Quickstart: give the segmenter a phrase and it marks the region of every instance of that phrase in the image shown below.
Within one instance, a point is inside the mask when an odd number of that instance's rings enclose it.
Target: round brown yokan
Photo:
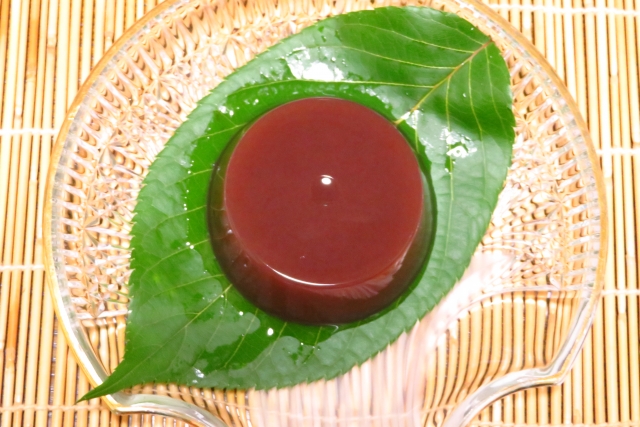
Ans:
[[[430,243],[431,215],[429,190],[414,153],[403,136],[394,125],[373,110],[353,102],[335,98],[308,98],[282,105],[265,114],[238,135],[225,151],[215,168],[210,191],[209,220],[213,249],[225,274],[246,298],[264,311],[289,321],[312,324],[340,324],[362,319],[385,308],[402,294],[421,269]]]

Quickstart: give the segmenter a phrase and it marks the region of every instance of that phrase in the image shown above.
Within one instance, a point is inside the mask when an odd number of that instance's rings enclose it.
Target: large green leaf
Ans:
[[[462,275],[489,222],[510,163],[514,134],[508,71],[497,47],[480,31],[458,16],[425,8],[399,8],[391,7],[331,17],[285,40],[242,67],[204,98],[174,135],[153,164],[139,196],[133,231],[133,273],[130,280],[131,303],[124,360],[104,383],[84,397],[96,397],[149,381],[170,382],[204,387],[271,388],[337,376],[379,352],[434,307]],[[411,143],[425,172],[431,177],[436,206],[436,230],[431,254],[423,274],[393,306],[363,321],[338,327],[322,327],[291,324],[263,313],[244,299],[222,274],[209,244],[205,207],[212,166],[225,146],[241,128],[267,111],[286,102],[310,96],[334,96],[366,104],[396,123]]]

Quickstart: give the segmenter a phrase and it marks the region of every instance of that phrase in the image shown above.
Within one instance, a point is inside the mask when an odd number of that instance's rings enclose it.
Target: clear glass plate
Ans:
[[[123,355],[128,307],[129,247],[132,213],[143,178],[156,155],[199,100],[232,71],[275,42],[329,15],[387,5],[420,4],[458,13],[494,38],[510,68],[517,126],[513,163],[491,224],[464,277],[438,307],[377,356],[338,378],[279,390],[217,390],[153,383],[104,398],[111,409],[120,413],[146,412],[178,417],[195,424],[241,426],[462,426],[494,400],[522,388],[559,383],[570,367],[589,328],[602,281],[606,238],[602,179],[588,133],[568,93],[544,59],[505,21],[476,0],[395,1],[325,0],[173,1],[162,4],[130,29],[104,56],[80,91],[61,130],[53,152],[48,186],[45,226],[47,271],[62,329],[81,366],[93,384],[99,383],[114,369]]]

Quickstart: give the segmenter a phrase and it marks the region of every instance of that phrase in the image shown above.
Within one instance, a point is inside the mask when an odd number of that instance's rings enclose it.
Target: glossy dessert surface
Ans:
[[[362,319],[388,306],[408,287],[424,263],[430,239],[431,217],[428,187],[414,154],[404,137],[393,124],[371,109],[356,103],[335,98],[309,98],[285,104],[266,113],[236,137],[219,160],[211,184],[209,222],[214,252],[224,272],[245,297],[263,310],[287,320],[312,324],[339,324]]]

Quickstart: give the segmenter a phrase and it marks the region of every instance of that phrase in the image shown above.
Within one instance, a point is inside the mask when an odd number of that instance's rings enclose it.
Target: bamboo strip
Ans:
[[[571,424],[574,417],[575,410],[571,404],[573,400],[572,393],[572,379],[570,374],[565,382],[561,385],[563,397],[563,422],[566,424]],[[576,299],[574,299],[565,307],[568,314],[569,318],[573,318],[576,312],[578,303]],[[563,325],[565,337],[569,329],[569,321]]]
[[[576,14],[573,18],[573,25],[574,31],[573,44],[569,44],[567,48],[567,58],[565,62],[568,87],[577,103],[583,117],[588,119],[587,96],[587,70],[585,62],[585,17]],[[573,387],[571,391],[573,398],[573,422],[578,423],[593,422],[593,382],[592,349],[593,339],[590,332],[584,343],[582,354],[578,359],[572,373],[573,379]],[[581,5],[581,0],[573,0],[573,4],[576,8]],[[569,55],[573,49],[573,56]],[[574,81],[573,74],[576,76]]]
[[[145,1],[143,0],[136,0],[136,19],[140,19],[145,13]]]
[[[0,0],[0,76],[5,77],[5,67],[7,55],[9,20],[9,6],[12,0]],[[3,98],[5,84],[5,80],[3,77],[0,81],[0,117],[2,117],[3,109]]]
[[[17,68],[17,58],[20,10],[18,2],[14,2],[10,10],[12,18],[10,27],[8,27],[8,13],[9,2],[7,1],[3,4],[5,11],[0,19],[7,20],[5,27],[2,32],[8,41],[8,50],[9,58],[7,62],[7,71],[1,84],[8,81],[7,90],[1,103],[3,113],[1,122],[4,129],[12,126],[12,114],[5,114],[7,109],[12,112],[15,99],[15,87]],[[0,245],[0,257],[4,264],[8,264],[3,257],[8,240],[4,242],[5,232],[6,212],[9,187],[9,174],[11,167],[16,162],[11,162],[11,152],[12,141],[11,137],[4,136],[0,137],[0,212],[4,213],[0,217],[0,241],[5,243]],[[8,303],[10,289],[7,285],[0,290],[0,351],[0,367],[3,366]],[[0,280],[5,281],[7,276],[1,274]],[[3,378],[0,370],[0,380]],[[9,35],[7,38],[7,30]]]
[[[42,188],[42,180],[38,181],[39,173],[44,173],[41,152],[41,137],[36,137],[34,141],[32,167],[29,182],[30,187],[29,196],[29,206],[33,206],[36,211],[35,215],[28,213],[29,221],[28,229],[31,233],[27,238],[28,244],[24,262],[32,262],[36,259],[41,248],[38,244],[36,225],[41,217],[42,204],[40,195]],[[47,44],[47,28],[48,2],[44,2],[38,10],[40,14],[39,21],[37,67],[35,83],[36,89],[35,101],[33,106],[34,113],[33,126],[42,125],[42,118],[44,87],[45,57]],[[25,406],[35,406],[36,398],[36,387],[38,375],[39,335],[39,328],[30,327],[27,347],[28,351],[26,373],[26,383],[24,401]],[[32,298],[29,316],[29,325],[40,325],[40,315],[42,307],[42,287],[37,285],[42,283],[43,272],[34,270],[34,272],[25,272],[25,283],[30,284]],[[33,426],[35,418],[35,410],[26,410],[22,420],[24,426]],[[13,425],[17,425],[17,418]]]
[[[469,324],[469,317],[466,313],[459,321],[458,330],[458,340],[459,338],[458,347],[459,359],[456,383],[452,393],[452,400],[457,400],[460,398],[460,394],[463,388],[464,381],[467,376],[466,374],[469,368],[469,351],[470,347]]]
[[[593,407],[593,413],[587,413],[586,421],[604,422],[605,404],[604,393],[595,393],[590,390],[605,390],[603,364],[604,366],[604,343],[602,323],[602,306],[599,306],[596,313],[593,330],[591,336],[592,340],[588,343],[585,352],[585,365],[590,366],[593,373],[588,379],[592,381],[593,387],[587,391],[591,398],[585,405],[586,409],[590,403]],[[599,96],[598,89],[597,64],[598,60],[596,56],[595,18],[593,14],[586,14],[585,19],[587,81],[588,121],[595,147],[600,147],[598,111]],[[584,0],[584,6],[593,7],[593,0]]]
[[[583,357],[578,357],[572,370],[571,374],[572,386],[571,390],[565,391],[571,396],[571,400],[568,404],[569,409],[571,409],[571,422],[578,424],[584,423],[584,400],[583,391],[585,387],[585,383],[583,382],[583,378],[591,375],[583,370]]]
[[[539,342],[536,339],[536,329],[540,322],[541,318],[539,312],[539,305],[546,300],[546,295],[541,297],[531,292],[526,299],[525,306],[526,318],[525,327],[524,346],[525,350],[524,357],[524,368],[527,369],[536,366],[537,360],[542,354],[542,349],[536,352],[536,346]],[[530,389],[525,391],[525,401],[526,407],[532,408],[536,408],[538,392],[542,390]],[[525,411],[527,423],[534,424],[538,422],[538,412],[534,409]],[[539,331],[538,335],[541,336]]]
[[[44,274],[37,274],[34,283],[34,293],[43,295],[42,311],[36,315],[40,320],[40,328],[41,326],[39,361],[37,376],[37,386],[36,405],[41,407],[49,402],[50,394],[50,374],[52,366],[51,360],[53,349],[53,339],[55,328],[55,322],[53,305],[50,293],[44,289]],[[44,195],[44,180],[41,180],[38,190],[38,195],[40,214],[38,217],[36,248],[36,259],[42,261],[43,255],[42,224],[41,220]],[[46,170],[48,166],[50,157],[50,138],[44,138],[41,162],[41,170]],[[35,426],[44,425],[49,417],[49,412],[40,410],[36,412]]]
[[[458,367],[459,351],[459,346],[458,341],[454,339],[450,341],[450,344],[447,349],[448,356],[447,365],[448,368],[446,374],[447,381],[444,387],[443,395],[441,401],[441,405],[446,405],[449,400],[455,384],[456,372]],[[457,335],[457,331],[453,333]]]
[[[95,19],[93,37],[93,49],[92,66],[96,64],[103,55],[105,44],[105,23],[106,5],[105,0],[95,0]]]
[[[587,119],[593,141],[596,148],[600,148],[599,134],[598,105],[599,105],[598,94],[597,66],[598,60],[596,56],[597,52],[595,48],[596,44],[595,16],[592,13],[585,16],[585,34],[587,74],[587,91],[588,109],[585,118]],[[593,0],[583,0],[585,6],[593,6]]]
[[[616,215],[615,221],[617,225],[616,234],[616,259],[617,279],[616,284],[618,289],[625,289],[629,287],[629,279],[635,281],[635,263],[629,263],[627,258],[628,248],[635,248],[635,235],[633,227],[633,212],[631,207],[633,194],[630,178],[631,168],[631,160],[629,156],[614,158],[614,191]],[[627,75],[624,71],[627,67],[627,49],[625,35],[625,26],[624,17],[611,17],[616,34],[615,40],[618,54],[616,71],[619,83],[619,118],[614,117],[613,136],[613,143],[624,148],[629,148],[631,144],[629,100],[629,87]],[[618,297],[617,331],[618,335],[618,370],[619,376],[620,422],[629,422],[631,414],[629,367],[628,334],[627,326],[629,322],[626,297]],[[617,7],[623,7],[622,0],[608,0]]]
[[[114,39],[115,27],[115,10],[116,6],[115,4],[116,0],[106,0],[105,24],[104,41],[105,50],[109,48],[113,43]]]
[[[68,67],[67,99],[70,101],[75,97],[79,83],[80,61],[79,56],[81,44],[80,43],[82,0],[72,0],[71,11],[71,16],[69,30]]]
[[[124,30],[125,18],[125,0],[117,0],[115,8],[115,21],[114,40],[119,38],[122,34]]]
[[[69,351],[66,356],[66,378],[64,378],[65,384],[64,388],[65,392],[64,399],[64,405],[69,406],[74,404],[74,403],[80,396],[76,397],[77,377],[77,364],[71,352]],[[63,412],[63,427],[73,427],[75,423],[76,413],[75,412]]]
[[[556,60],[555,67],[561,79],[566,82],[565,62],[564,58],[565,52],[564,53],[565,46],[573,44],[573,33],[571,17],[555,14],[547,17],[548,20],[553,20],[552,24],[555,28],[555,34],[552,40]],[[563,2],[570,3],[570,0],[555,0],[554,4],[558,7],[562,7]]]
[[[65,111],[75,97],[80,85],[79,77],[81,65],[80,57],[79,57],[81,41],[80,28],[80,19],[82,15],[82,6],[83,0],[72,0],[71,6],[68,41],[69,45],[68,53],[67,74],[69,76],[67,80],[67,87]]]
[[[567,68],[567,75],[571,72],[575,73],[576,77],[575,83],[576,87],[574,97],[576,100],[582,116],[586,119],[588,118],[587,99],[587,74],[585,60],[585,41],[584,16],[577,15],[573,17],[574,25],[574,41],[575,53],[573,57],[567,57],[566,64],[571,68],[575,60],[575,70]],[[580,0],[573,0],[575,6],[580,4]]]
[[[553,6],[553,0],[533,0],[534,9],[533,16],[533,38],[534,44],[538,51],[547,58],[552,66],[555,66],[555,59],[551,56],[547,55],[546,43],[545,30],[547,29],[545,24],[546,18],[541,9],[545,7],[549,7]],[[548,34],[549,38],[551,38],[553,34]]]
[[[499,0],[499,3],[501,7],[497,8],[501,16],[507,20],[509,20],[510,15],[510,11],[505,8],[508,4],[508,0]]]
[[[484,382],[489,365],[490,355],[490,345],[488,345],[491,341],[491,315],[490,308],[491,300],[484,301],[479,309],[479,313],[482,317],[482,321],[478,323],[477,327],[482,327],[482,334],[476,333],[479,337],[481,346],[479,357],[480,366],[476,376],[472,383],[471,388],[473,390],[478,388]],[[455,364],[453,368],[455,369]]]
[[[57,362],[54,367],[53,386],[53,402],[54,408],[51,415],[51,425],[58,426],[62,425],[64,412],[60,408],[65,406],[65,381],[67,366],[64,362],[66,359],[68,348],[66,341],[58,328],[58,333],[54,339],[55,359]]]
[[[631,147],[640,149],[640,103],[638,99],[640,95],[638,56],[640,52],[640,44],[638,40],[640,36],[640,19],[626,18],[625,22],[627,45],[630,104],[629,108],[631,116]],[[629,298],[628,304],[629,316],[628,320],[629,330],[629,365],[631,412],[631,421],[640,423],[640,376],[640,362],[638,340],[639,333],[638,328],[638,308],[639,300],[637,295]],[[637,237],[640,232],[640,210],[636,208],[634,222],[629,218],[628,228],[635,231],[636,239],[635,245],[629,244],[627,251],[629,262],[636,267],[639,263],[638,257],[640,253],[640,241]],[[629,174],[629,179],[633,184],[633,202],[628,209],[633,212],[633,206],[640,204],[640,158],[636,156],[632,160],[632,170]],[[626,285],[633,290],[637,291],[639,278],[637,272],[635,277],[630,277]],[[639,10],[640,6],[640,1],[636,0],[635,9],[633,0],[625,0],[625,9]],[[630,211],[629,216],[634,216]]]
[[[571,402],[572,402],[572,397],[571,393],[572,389],[572,378],[570,374],[559,388],[562,395],[562,423],[567,424],[571,424],[573,419],[573,414]]]
[[[558,296],[551,296],[547,304],[547,321],[548,325],[544,334],[544,340],[548,342],[554,342],[555,329],[558,327],[559,322],[558,315]],[[556,392],[550,387],[546,387],[540,395],[538,404],[541,412],[540,422],[548,422],[552,416],[551,412],[550,401],[554,401]],[[547,345],[545,348],[544,360],[550,360],[553,358],[555,350],[552,345]]]
[[[39,160],[39,137],[32,143],[30,135],[24,135],[22,145],[21,161],[26,161],[28,156],[30,167],[24,167],[25,174],[19,178],[19,184],[24,188],[18,189],[19,193],[26,195],[19,200],[24,206],[22,210],[23,214],[18,213],[19,218],[24,218],[22,229],[25,235],[23,239],[24,247],[14,246],[14,258],[21,262],[31,262],[33,254],[37,185],[37,171]],[[33,126],[35,97],[37,80],[37,63],[39,55],[40,1],[35,0],[30,6],[29,28],[27,40],[28,44],[25,83],[23,122],[19,125],[29,127]],[[19,328],[16,374],[15,394],[12,405],[21,405],[24,401],[23,391],[25,387],[28,329],[23,326]],[[25,288],[22,292],[19,325],[27,325],[29,321],[29,312],[28,308],[31,302],[31,293],[28,288],[31,284],[31,271],[25,271],[23,276],[21,285]],[[14,419],[14,426],[22,425],[22,413],[16,413]],[[16,111],[21,109],[18,102],[16,102]],[[19,274],[14,273],[14,277],[20,278]],[[13,123],[16,128],[18,123]]]
[[[93,24],[93,0],[83,0],[83,7],[82,31],[81,52],[81,61],[80,80],[84,81],[87,77],[93,64],[92,59],[92,46]]]
[[[532,13],[529,11],[523,10],[521,16],[521,30],[524,35],[528,39],[533,42],[533,22]],[[523,8],[531,7],[531,0],[521,0]]]
[[[593,328],[589,333],[582,349],[582,371],[584,374],[582,378],[583,390],[585,390],[583,402],[583,407],[582,418],[584,423],[587,424],[593,423],[595,416],[595,403],[593,397],[593,390],[595,390],[593,372],[594,372],[593,363],[593,344],[595,340],[593,337]],[[598,308],[596,315],[600,311]]]
[[[126,0],[125,26],[125,29],[130,27],[136,20],[136,7],[135,0]]]
[[[151,11],[156,5],[156,0],[146,0],[144,1],[145,7],[145,13],[147,13]]]
[[[521,292],[515,292],[513,300],[513,335],[514,345],[513,360],[510,369],[511,372],[518,371],[524,368],[524,335],[525,303],[526,295]],[[524,391],[519,391],[514,394],[514,399],[513,403],[514,409],[514,419],[516,423],[523,424],[526,422],[526,413],[524,410],[525,400]]]
[[[614,22],[612,16],[596,15],[596,21],[598,60],[599,93],[600,103],[599,108],[601,128],[600,141],[600,147],[606,149],[612,146],[612,129],[611,120],[618,115],[618,89]],[[607,422],[619,422],[619,398],[618,391],[619,381],[616,363],[617,355],[616,310],[616,301],[614,296],[604,296],[605,355],[605,366],[607,411]],[[603,175],[607,192],[609,224],[611,230],[615,230],[615,216],[613,194],[613,162],[611,156],[606,155],[602,157]],[[605,275],[605,288],[614,288],[616,283],[615,260],[615,251],[608,251],[607,267]],[[609,247],[615,249],[613,232],[609,236]],[[605,0],[596,0],[596,7],[602,7],[606,5]]]
[[[510,17],[510,21],[515,28],[522,32],[522,27],[521,12],[518,10],[510,10],[509,13]],[[514,1],[512,2],[520,3],[521,0],[503,0],[505,4],[509,5],[509,1]],[[500,5],[503,6],[503,4]]]
[[[487,381],[491,380],[495,378],[500,367],[500,362],[502,358],[503,342],[506,338],[502,336],[503,331],[502,322],[503,312],[499,302],[500,298],[496,297],[491,299],[490,310],[487,315],[491,317],[491,348],[487,371]],[[464,377],[464,370],[459,374]],[[491,415],[495,419],[495,413]]]
[[[58,22],[58,39],[56,55],[56,69],[54,111],[54,126],[59,129],[66,114],[68,98],[68,82],[70,63],[69,65],[70,42],[69,23],[71,10],[69,1],[63,0],[60,4]]]
[[[549,312],[548,299],[546,295],[540,295],[537,302],[537,307],[535,331],[535,349],[536,353],[535,360],[536,366],[545,366],[545,361],[544,349],[546,339],[545,334],[547,319]],[[549,398],[549,389],[546,387],[535,389],[534,399],[530,407],[537,408],[537,411],[531,411],[536,413],[536,422],[543,424],[548,423],[548,412],[547,410]]]
[[[110,412],[106,411],[100,411],[100,418],[99,425],[102,426],[107,427],[105,426],[110,426],[111,415]]]
[[[640,31],[640,15],[635,20],[631,17],[627,17],[625,20],[627,43],[629,50],[629,56],[628,69],[630,86],[631,120],[630,118],[632,129],[631,133],[633,146],[637,148],[640,143],[640,86],[638,81],[640,77],[638,65],[638,59],[640,55],[639,39],[640,35],[637,31]],[[634,7],[634,0],[625,0],[625,9],[628,10],[640,11],[640,4],[637,0]]]
[[[20,295],[20,273],[4,272],[0,277],[0,283],[3,283],[0,301],[0,347],[3,351],[0,355],[0,364],[3,368],[0,372],[0,381],[2,385],[2,406],[10,406],[12,402],[15,377],[15,363],[17,347]],[[2,199],[7,203],[2,210],[5,214],[0,222],[0,227],[5,226],[2,258],[4,263],[15,263],[15,252],[23,249],[24,214],[20,215],[24,204],[19,204],[19,179],[24,177],[28,164],[29,146],[22,146],[20,137],[14,137],[10,139],[11,155],[7,186],[0,189],[3,195]],[[24,92],[27,42],[27,30],[29,15],[29,3],[16,2],[11,4],[10,38],[9,52],[7,97],[2,119],[3,126],[21,125],[21,112],[15,107],[22,105]],[[11,413],[0,417],[0,423],[11,424]],[[9,142],[3,139],[3,146]]]
[[[560,295],[557,299],[555,322],[553,334],[554,335],[548,338],[554,342],[552,347],[555,353],[559,347],[563,333],[562,328],[565,312],[564,308],[566,305],[566,300],[564,295]],[[550,393],[550,423],[561,423],[563,414],[562,409],[562,386],[552,386]]]
[[[514,324],[513,323],[513,311],[514,299],[511,294],[507,294],[503,299],[503,337],[513,337]],[[500,367],[498,372],[501,374],[507,373],[509,370],[514,356],[513,345],[513,341],[509,339],[505,344],[501,361]],[[513,395],[508,395],[501,402],[501,410],[504,422],[513,422]]]
[[[41,333],[40,338],[40,357],[37,375],[36,405],[41,406],[49,404],[50,392],[50,383],[51,361],[53,346],[54,321],[52,300],[49,292],[44,292],[42,314],[40,320]],[[42,127],[51,128],[53,124],[53,116],[54,84],[56,61],[56,52],[58,20],[58,0],[54,0],[49,3],[47,33],[47,39],[45,63],[45,77],[42,119]],[[38,205],[40,211],[38,217],[36,234],[37,238],[36,260],[41,264],[43,255],[42,240],[42,210],[44,203],[44,179],[40,179],[38,194]],[[41,166],[41,171],[45,171],[49,163],[51,138],[45,136],[42,143]],[[50,416],[48,411],[38,410],[34,421],[36,426],[44,425]],[[34,291],[40,293],[44,291],[43,287],[44,275],[38,275],[34,285]]]

